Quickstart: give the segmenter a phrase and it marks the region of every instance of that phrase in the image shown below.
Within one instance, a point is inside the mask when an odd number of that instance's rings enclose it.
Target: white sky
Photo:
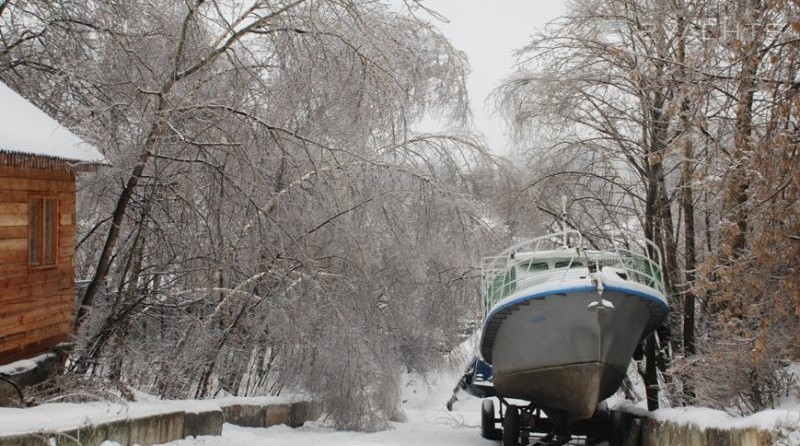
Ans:
[[[448,18],[449,23],[436,23],[455,46],[467,54],[471,69],[467,84],[477,129],[485,136],[492,151],[496,153],[506,152],[509,146],[505,137],[506,132],[502,119],[491,116],[491,106],[487,101],[487,97],[513,69],[514,61],[512,53],[528,42],[534,31],[543,29],[546,24],[565,12],[564,0],[425,0],[424,5]]]

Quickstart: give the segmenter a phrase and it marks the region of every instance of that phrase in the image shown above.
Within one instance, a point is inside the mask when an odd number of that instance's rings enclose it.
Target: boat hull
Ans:
[[[667,308],[662,297],[622,286],[605,288],[602,297],[614,307],[592,312],[589,305],[598,300],[597,288],[587,281],[558,289],[531,289],[518,293],[499,303],[491,310],[485,321],[481,342],[481,354],[494,368],[494,388],[499,396],[524,399],[535,403],[547,411],[558,412],[573,420],[592,417],[598,403],[612,395],[619,387],[626,373],[628,364],[640,340],[660,323],[666,314]]]
[[[536,402],[547,411],[556,410],[575,420],[591,417],[603,395],[614,392],[624,377],[624,373],[612,366],[598,362],[568,364],[559,366],[500,372],[495,375],[494,382],[496,393]],[[566,392],[560,389],[569,389]]]

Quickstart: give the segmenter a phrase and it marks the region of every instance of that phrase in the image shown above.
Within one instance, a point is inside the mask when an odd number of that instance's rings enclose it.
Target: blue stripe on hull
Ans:
[[[596,287],[592,285],[583,285],[585,286],[574,287],[555,290],[550,290],[538,293],[522,296],[506,303],[499,307],[492,309],[490,313],[486,316],[484,323],[488,322],[492,318],[499,312],[505,309],[522,303],[529,300],[540,299],[549,296],[574,293],[596,291]],[[653,295],[628,288],[611,286],[606,286],[605,290],[611,292],[618,292],[627,295],[633,295],[654,301],[663,306],[665,310],[668,309],[668,305],[661,299]]]
[[[589,296],[596,296],[596,286],[587,284],[573,287],[557,289],[552,288],[538,292],[520,296],[493,308],[484,321],[481,334],[480,351],[484,359],[488,362],[494,364],[493,352],[495,345],[497,332],[500,328],[508,323],[507,319],[521,307],[546,298],[569,299],[569,296],[582,296],[583,301]],[[655,329],[668,311],[668,306],[662,299],[655,295],[626,287],[614,286],[607,286],[604,293],[609,298],[615,300],[622,298],[639,298],[646,302],[649,309],[646,314],[628,315],[644,321],[643,332],[637,332],[634,342],[638,342],[640,336],[648,334]],[[520,333],[516,336],[530,337],[531,333],[526,334]],[[571,306],[566,300],[564,305]],[[567,319],[563,319],[564,323],[569,323]],[[559,306],[556,299],[553,303]],[[612,310],[617,311],[622,309]]]

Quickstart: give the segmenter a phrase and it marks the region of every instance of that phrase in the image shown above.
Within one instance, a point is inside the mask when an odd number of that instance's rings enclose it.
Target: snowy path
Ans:
[[[496,446],[497,442],[486,440],[479,436],[480,412],[480,400],[462,393],[454,406],[454,412],[448,412],[445,408],[455,377],[437,377],[427,383],[419,381],[408,383],[404,392],[404,411],[409,421],[402,423],[393,423],[390,430],[374,433],[340,432],[325,427],[323,423],[310,423],[295,430],[283,425],[269,428],[246,428],[225,424],[222,437],[202,437],[171,442],[163,446],[312,446],[316,445],[335,446],[357,446],[361,445],[390,446]]]
[[[294,429],[284,426],[266,428],[244,428],[225,424],[222,437],[201,437],[189,440],[183,440],[167,443],[168,446],[254,446],[258,445],[283,446],[314,445],[337,446],[379,445],[384,446],[497,446],[496,442],[485,440],[479,436],[477,428],[455,428],[444,425],[411,423],[396,423],[394,429],[373,434],[330,431],[317,426],[311,426]]]
[[[446,411],[445,404],[458,377],[452,372],[439,375],[429,376],[427,380],[420,377],[410,378],[402,390],[403,409],[408,421],[401,423],[392,423],[392,429],[376,433],[342,432],[331,429],[322,422],[309,423],[295,430],[283,425],[269,428],[245,428],[226,424],[220,437],[202,437],[165,443],[161,446],[371,446],[499,446],[498,442],[482,439],[479,433],[481,400],[461,392],[452,412]],[[689,422],[705,427],[732,428],[757,427],[764,430],[783,431],[786,437],[776,444],[783,446],[800,446],[800,405],[793,399],[787,402],[785,409],[767,411],[745,418],[731,417],[723,412],[700,408],[663,409],[652,414],[656,419]],[[581,438],[575,438],[573,445],[581,444]],[[117,446],[112,443],[103,446]]]

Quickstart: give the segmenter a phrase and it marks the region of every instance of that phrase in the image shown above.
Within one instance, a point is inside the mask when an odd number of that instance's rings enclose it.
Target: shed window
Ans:
[[[30,218],[29,257],[29,263],[31,267],[42,267],[55,266],[57,262],[58,201],[54,198],[34,198],[29,201]]]

